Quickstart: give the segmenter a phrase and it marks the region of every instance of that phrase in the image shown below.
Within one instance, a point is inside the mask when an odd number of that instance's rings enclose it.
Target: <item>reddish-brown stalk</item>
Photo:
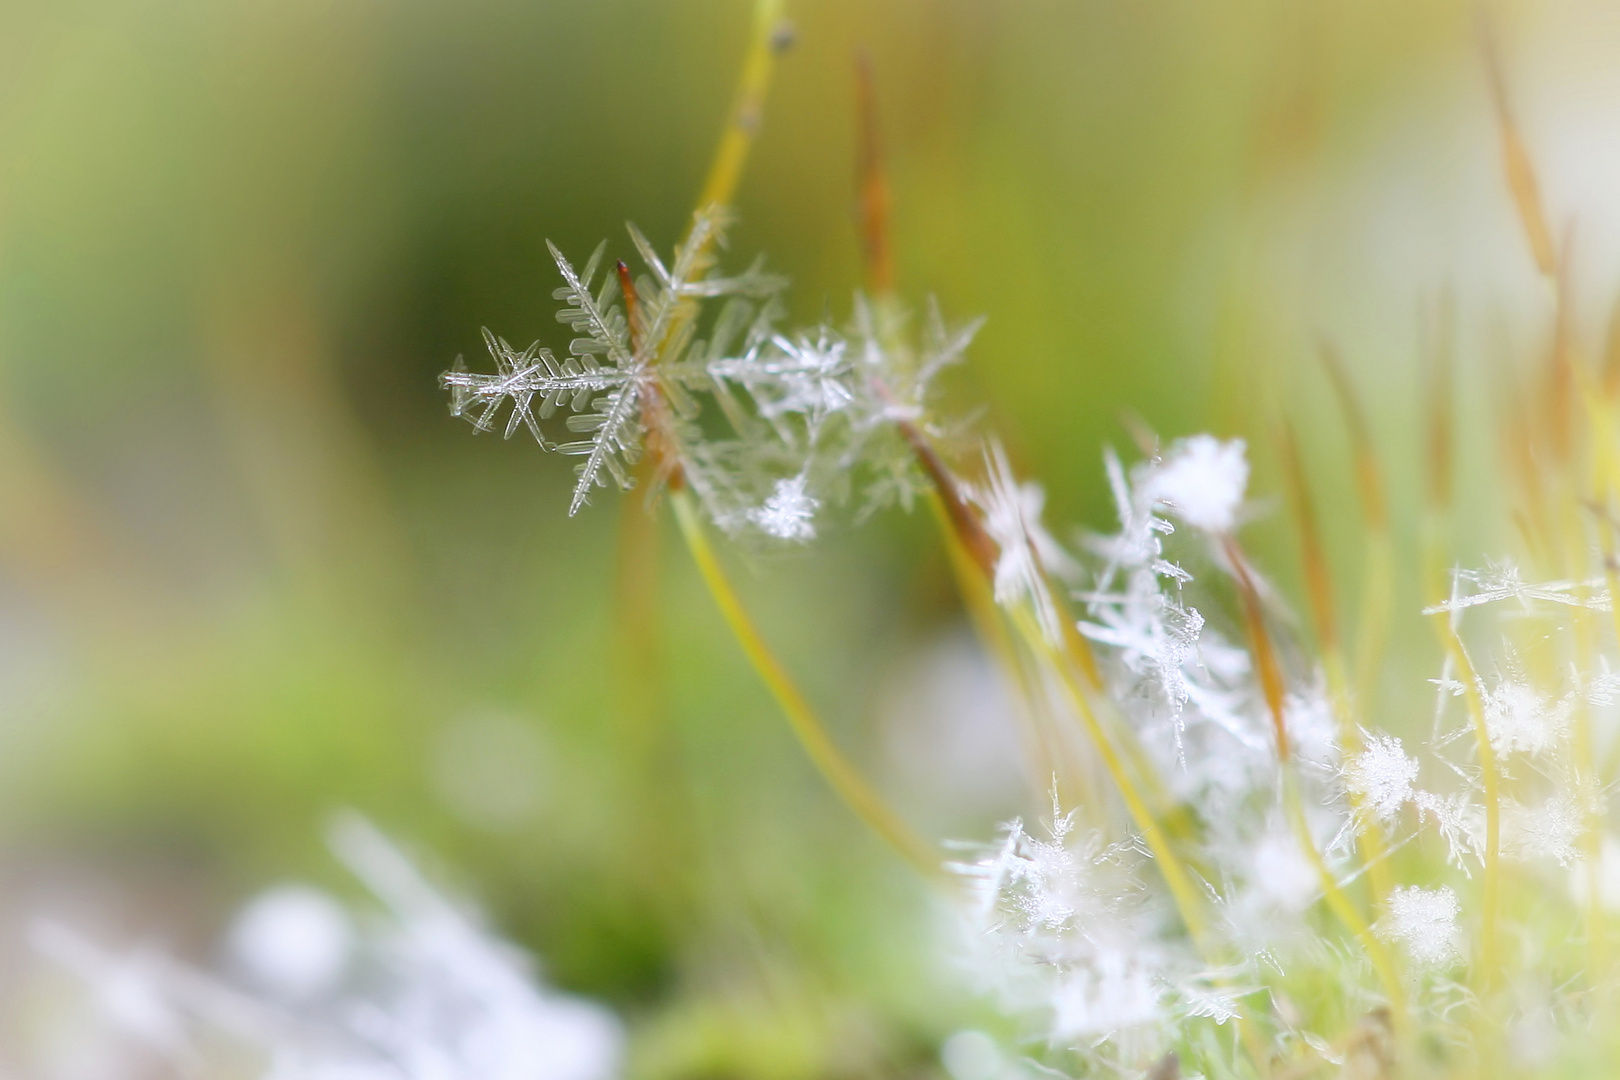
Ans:
[[[1481,6],[1478,21],[1480,47],[1499,134],[1505,178],[1538,269],[1550,279],[1558,273],[1558,262],[1552,234],[1545,216],[1533,165],[1513,117],[1509,103],[1505,77],[1489,20]]]
[[[1323,357],[1351,435],[1357,484],[1366,532],[1366,567],[1361,587],[1364,596],[1354,686],[1347,684],[1344,655],[1334,629],[1333,594],[1317,522],[1294,430],[1284,427],[1284,454],[1307,567],[1307,577],[1321,577],[1323,586],[1310,592],[1322,606],[1315,614],[1334,711],[1339,722],[1340,738],[1346,754],[1358,753],[1364,746],[1359,718],[1368,709],[1390,603],[1392,556],[1382,478],[1362,411],[1336,354],[1324,344]],[[1357,838],[1375,906],[1382,903],[1394,885],[1383,835],[1375,826],[1359,831]],[[1360,813],[1363,800],[1352,795],[1352,806]]]
[[[1296,435],[1291,425],[1284,421],[1278,421],[1275,437],[1283,463],[1285,484],[1299,536],[1308,603],[1319,647],[1324,653],[1337,655],[1340,648],[1331,575]]]
[[[1259,588],[1240,545],[1230,533],[1221,537],[1222,549],[1238,587],[1251,654],[1273,725],[1282,783],[1284,808],[1299,844],[1316,873],[1329,908],[1353,934],[1367,954],[1379,976],[1389,999],[1397,1027],[1405,1027],[1406,1019],[1403,988],[1390,956],[1336,879],[1312,837],[1299,794],[1286,722],[1285,683],[1275,647],[1266,624],[1264,607]]]
[[[1364,574],[1361,584],[1361,605],[1355,650],[1354,702],[1359,711],[1371,708],[1389,622],[1393,589],[1393,546],[1385,485],[1365,415],[1352,385],[1334,348],[1323,342],[1321,355],[1351,439],[1357,488],[1365,532]],[[1385,873],[1383,869],[1373,871],[1376,876]]]
[[[1364,411],[1336,349],[1330,343],[1321,342],[1320,354],[1351,438],[1358,495],[1369,530],[1386,531],[1389,525],[1389,514],[1382,475]]]
[[[1286,768],[1290,763],[1291,753],[1285,718],[1285,686],[1280,666],[1266,626],[1262,599],[1245,557],[1235,538],[1228,534],[1221,538],[1222,549],[1236,581],[1243,610],[1244,622],[1264,700],[1273,724],[1278,761]]]
[[[1499,774],[1489,734],[1479,682],[1467,652],[1459,636],[1450,611],[1440,610],[1433,617],[1437,634],[1454,676],[1463,685],[1464,697],[1474,731],[1486,821],[1486,833],[1481,892],[1481,951],[1478,971],[1481,983],[1488,987],[1496,984],[1498,961],[1497,927],[1500,889],[1500,818]],[[1442,307],[1439,332],[1429,356],[1427,450],[1424,523],[1421,558],[1425,592],[1429,606],[1443,604],[1449,593],[1446,583],[1444,529],[1452,507],[1452,403],[1449,307]]]
[[[855,63],[856,103],[859,129],[857,148],[857,197],[863,260],[868,288],[875,299],[889,298],[896,290],[890,235],[890,192],[883,161],[881,137],[870,57],[864,49],[856,52]]]

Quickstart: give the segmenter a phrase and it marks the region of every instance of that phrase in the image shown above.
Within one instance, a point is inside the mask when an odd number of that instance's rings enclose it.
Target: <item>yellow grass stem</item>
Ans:
[[[1393,602],[1393,547],[1388,506],[1383,475],[1361,403],[1334,347],[1324,343],[1321,354],[1351,439],[1357,489],[1366,536],[1360,606],[1354,654],[1354,690],[1359,707],[1365,710],[1374,699],[1379,668],[1387,638]]]
[[[695,214],[717,213],[732,202],[763,117],[764,107],[777,55],[786,48],[791,39],[784,34],[783,15],[787,0],[756,0],[750,37],[730,111],[705,182],[696,203]],[[692,297],[681,302],[650,362],[655,365],[663,361],[668,343],[679,340],[700,306]],[[719,237],[720,230],[710,229],[695,256],[701,261]]]
[[[1330,911],[1351,931],[1369,957],[1383,985],[1398,1027],[1406,1022],[1404,991],[1390,954],[1341,887],[1318,848],[1309,827],[1300,798],[1286,723],[1285,690],[1281,667],[1265,621],[1262,600],[1241,548],[1231,535],[1223,537],[1223,548],[1239,590],[1250,647],[1265,702],[1273,722],[1285,813],[1303,851],[1316,872]]]
[[[778,54],[786,42],[781,35],[785,0],[756,0],[749,44],[728,118],[698,202],[698,210],[729,205],[733,198],[748,156],[762,121],[764,105]]]
[[[1615,441],[1620,432],[1620,404],[1616,398],[1620,383],[1610,383],[1607,370],[1602,384],[1596,383],[1591,372],[1577,368],[1578,385],[1589,427],[1593,500],[1590,507],[1596,518],[1595,526],[1616,640],[1620,640],[1620,562],[1617,558],[1614,499],[1620,492],[1620,448]],[[1600,871],[1602,824],[1606,817],[1602,792],[1607,771],[1598,760],[1591,725],[1590,706],[1582,697],[1577,726],[1577,755],[1585,764],[1583,807],[1587,820],[1583,846],[1587,865],[1587,919],[1596,967],[1606,971],[1609,954],[1605,913],[1602,904]],[[1590,611],[1583,611],[1579,625],[1583,632],[1583,651],[1588,657],[1597,650],[1596,631]]]
[[[623,688],[628,712],[641,722],[639,734],[648,741],[658,720],[657,688],[662,672],[654,611],[659,576],[657,519],[653,507],[637,499],[625,503],[620,525],[616,602],[619,630],[629,658]],[[786,0],[756,0],[752,28],[731,111],[695,209],[699,212],[731,202],[760,122],[778,47],[777,36]],[[652,444],[635,469],[636,488],[651,493],[670,466],[659,443]],[[620,261],[616,266],[634,352],[640,349],[637,293],[627,267]],[[685,323],[695,314],[696,305],[688,305],[679,312],[652,362],[662,360],[663,345],[677,338]],[[649,431],[656,436],[659,400],[652,404]]]
[[[1010,608],[1010,618],[1030,650],[1053,670],[1103,762],[1132,819],[1153,853],[1188,931],[1202,950],[1207,943],[1200,899],[1183,864],[1172,848],[1165,830],[1150,809],[1119,752],[1105,730],[1088,696],[1100,683],[1093,655],[1081,640],[1078,652],[1068,638],[1080,638],[1075,631],[1059,645],[1049,640],[1026,602]],[[918,429],[902,420],[898,425],[934,486],[942,525],[986,584],[993,580],[998,548],[961,492],[954,476]],[[1067,627],[1073,622],[1064,614],[1059,620]]]
[[[1045,634],[1027,604],[1021,604],[1009,610],[1013,623],[1026,643],[1056,674],[1068,700],[1085,728],[1136,827],[1151,851],[1193,941],[1206,956],[1213,956],[1200,897],[1186,868],[1171,846],[1168,835],[1143,798],[1138,786],[1099,719],[1074,664]]]
[[[1307,593],[1323,663],[1331,706],[1338,724],[1341,745],[1346,755],[1358,753],[1363,749],[1362,733],[1357,717],[1361,701],[1350,685],[1339,635],[1331,575],[1297,441],[1292,428],[1284,423],[1278,429],[1291,505],[1299,534],[1307,584]],[[1375,908],[1383,904],[1394,883],[1381,830],[1375,825],[1358,831],[1357,840]],[[1365,820],[1367,816],[1364,797],[1350,792],[1352,811]]]
[[[1500,900],[1501,860],[1500,778],[1489,733],[1479,680],[1457,630],[1454,611],[1439,610],[1433,616],[1443,651],[1463,686],[1465,700],[1474,731],[1481,775],[1486,823],[1486,837],[1481,893],[1481,942],[1479,981],[1485,987],[1494,985],[1498,972],[1499,943],[1497,926]],[[1421,553],[1422,573],[1429,608],[1443,603],[1451,591],[1445,586],[1443,524],[1452,503],[1452,414],[1449,328],[1444,307],[1429,374],[1428,402],[1426,507],[1422,529]]]
[[[1558,263],[1552,233],[1547,222],[1532,161],[1513,118],[1508,100],[1506,81],[1490,27],[1481,10],[1480,38],[1489,89],[1500,139],[1504,175],[1538,269],[1550,278],[1556,274]]]
[[[815,712],[765,642],[732,587],[706,535],[690,493],[682,487],[672,491],[670,500],[684,541],[710,593],[743,652],[787,718],[796,737],[818,771],[849,809],[927,878],[938,879],[943,873],[939,854],[898,817],[839,750]]]
[[[1443,650],[1463,688],[1465,701],[1474,731],[1479,763],[1486,822],[1486,834],[1481,895],[1481,939],[1480,982],[1486,986],[1492,986],[1497,978],[1499,961],[1498,922],[1501,873],[1501,840],[1500,779],[1494,750],[1492,746],[1478,677],[1456,627],[1454,611],[1441,610],[1432,615]],[[1438,523],[1431,522],[1426,546],[1431,607],[1444,601],[1448,594],[1438,585],[1443,576],[1439,568]]]

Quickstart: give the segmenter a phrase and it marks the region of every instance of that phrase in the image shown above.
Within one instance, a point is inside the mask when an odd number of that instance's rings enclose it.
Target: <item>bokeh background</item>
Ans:
[[[40,908],[70,909],[124,938],[151,934],[204,961],[235,905],[269,883],[294,878],[353,893],[320,842],[332,810],[354,806],[421,853],[567,988],[612,1003],[635,1032],[631,1072],[650,1077],[930,1075],[941,1036],[981,1015],[937,946],[928,892],[824,792],[674,546],[667,549],[655,602],[656,696],[641,693],[616,596],[617,495],[567,520],[568,464],[451,422],[435,377],[488,326],[514,341],[558,340],[545,238],[582,257],[604,236],[622,253],[626,219],[666,247],[683,231],[728,103],[749,26],[746,0],[12,0],[0,9],[0,922],[0,966],[27,946],[11,930]],[[903,293],[988,322],[949,395],[960,410],[981,407],[1048,492],[1051,521],[1107,527],[1101,445],[1129,446],[1126,413],[1169,436],[1207,429],[1252,437],[1260,497],[1277,490],[1266,423],[1284,412],[1304,431],[1334,550],[1354,565],[1350,469],[1315,342],[1335,341],[1367,399],[1401,499],[1415,500],[1422,326],[1442,293],[1456,304],[1464,420],[1491,407],[1470,375],[1540,341],[1551,315],[1501,183],[1472,6],[1450,0],[1132,0],[819,0],[789,5],[797,43],[783,58],[739,200],[733,259],[761,251],[792,280],[795,319],[844,318],[861,273],[853,216],[856,49],[873,58]],[[984,837],[998,817],[1036,808],[991,671],[972,646],[929,524],[894,513],[796,551],[733,553],[751,605],[851,752],[929,836]],[[1604,5],[1548,0],[1492,11],[1514,98],[1557,223],[1574,223],[1583,325],[1604,324],[1620,261],[1620,17]],[[1262,505],[1253,540],[1286,587],[1296,571],[1282,529]],[[1464,490],[1490,485],[1490,450],[1463,423]],[[1497,524],[1482,519],[1466,546],[1491,553]]]

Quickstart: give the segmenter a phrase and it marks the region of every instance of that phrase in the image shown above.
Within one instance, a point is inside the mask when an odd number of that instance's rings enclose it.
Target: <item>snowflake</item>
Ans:
[[[1505,678],[1482,693],[1487,728],[1492,748],[1499,754],[1524,752],[1534,756],[1552,747],[1568,732],[1573,703],[1566,699],[1556,701],[1541,693],[1527,681],[1513,678]]]
[[[813,519],[820,502],[806,492],[807,478],[803,473],[795,477],[778,480],[771,495],[764,504],[750,513],[751,520],[766,533],[779,539],[803,542],[815,538]]]
[[[1484,571],[1454,570],[1452,596],[1446,601],[1424,608],[1424,614],[1459,611],[1471,607],[1515,598],[1526,605],[1534,599],[1574,607],[1584,607],[1600,611],[1610,611],[1611,602],[1602,577],[1581,582],[1563,580],[1540,583],[1527,583],[1523,581],[1518,567],[1510,561],[1492,562]],[[1464,581],[1474,585],[1474,592],[1465,594],[1460,590]]]
[[[1400,738],[1384,735],[1373,735],[1367,741],[1363,750],[1345,768],[1344,775],[1347,788],[1362,798],[1370,812],[1379,819],[1387,821],[1395,816],[1403,805],[1414,797],[1413,783],[1418,776],[1420,767],[1417,761],[1406,756]]]
[[[461,358],[440,380],[451,396],[451,414],[468,418],[478,430],[491,430],[502,406],[511,406],[505,436],[525,425],[544,450],[583,456],[568,513],[576,514],[594,489],[612,478],[622,489],[631,486],[629,467],[639,459],[649,417],[660,417],[661,436],[679,442],[672,412],[683,417],[694,411],[693,392],[715,392],[720,380],[735,376],[737,363],[714,353],[747,322],[749,308],[733,304],[722,315],[710,343],[691,344],[690,321],[703,299],[769,297],[781,288],[781,281],[755,267],[735,278],[711,276],[713,247],[719,242],[725,221],[715,214],[698,214],[691,233],[667,267],[635,227],[629,233],[651,275],[636,283],[633,320],[621,303],[619,280],[611,273],[601,274],[605,245],[599,246],[580,272],[554,245],[548,245],[565,284],[553,294],[565,304],[556,317],[576,333],[563,360],[537,342],[521,353],[486,329],[484,338],[497,368],[494,374],[468,372]],[[540,424],[562,407],[569,411],[567,429],[587,437],[558,444],[547,439]],[[749,390],[768,384],[800,385],[805,375],[788,364],[773,370],[760,369]],[[758,360],[757,340],[744,357]],[[765,332],[756,326],[753,339]]]
[[[1381,937],[1401,944],[1416,965],[1427,968],[1443,967],[1459,958],[1456,942],[1460,904],[1454,891],[1447,886],[1431,890],[1411,886],[1396,887],[1389,897],[1387,919],[1377,928]]]
[[[1207,434],[1183,440],[1173,446],[1168,456],[1153,469],[1147,490],[1155,501],[1165,505],[1190,526],[1212,534],[1230,532],[1236,523],[1236,513],[1243,499],[1249,473],[1243,440],[1223,442]]]
[[[1538,806],[1526,806],[1513,801],[1505,804],[1503,810],[1504,845],[1508,852],[1520,859],[1553,858],[1562,866],[1567,866],[1580,857],[1579,840],[1584,830],[1583,816],[1573,801],[1566,796],[1556,795]]]
[[[985,529],[997,544],[999,553],[994,572],[995,601],[1007,607],[1028,601],[1049,640],[1058,641],[1062,634],[1061,616],[1048,582],[1048,572],[1071,577],[1077,570],[1071,558],[1040,523],[1046,497],[1038,484],[1019,482],[999,442],[990,442],[983,451],[988,476],[984,484],[969,489],[968,496],[983,512]]]

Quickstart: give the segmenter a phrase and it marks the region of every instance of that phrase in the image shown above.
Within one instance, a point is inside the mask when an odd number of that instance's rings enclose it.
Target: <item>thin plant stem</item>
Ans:
[[[1095,666],[1081,667],[1065,646],[1052,643],[1025,602],[1008,609],[1012,622],[1027,646],[1053,671],[1102,760],[1131,817],[1152,852],[1190,935],[1203,951],[1207,943],[1201,902],[1185,867],[1170,845],[1168,835],[1149,807],[1093,707],[1088,691],[1099,684]],[[942,524],[987,584],[993,577],[999,549],[961,493],[957,480],[919,430],[903,420],[897,423],[933,485]],[[1090,661],[1089,649],[1080,654]],[[1067,626],[1068,617],[1059,619]]]
[[[860,819],[925,876],[937,880],[943,873],[937,852],[899,818],[840,751],[804,695],[769,648],[732,587],[706,535],[692,497],[685,488],[675,488],[669,495],[683,539],[710,593],[743,652],[783,712],[803,749],[831,788]]]
[[[1004,672],[1017,686],[1036,764],[1036,777],[1052,777],[1064,805],[1075,805],[1075,794],[1068,790],[1074,782],[1069,775],[1071,763],[1061,750],[1044,709],[1040,690],[1023,660],[995,602],[992,588],[948,524],[942,500],[931,490],[928,494],[929,506],[938,523],[956,585],[979,636]]]
[[[1340,738],[1346,754],[1359,753],[1364,746],[1357,718],[1357,691],[1351,687],[1337,624],[1335,599],[1327,560],[1295,433],[1285,424],[1278,429],[1290,499],[1299,535],[1307,585],[1306,590],[1323,664],[1331,707],[1338,724]],[[1368,874],[1368,881],[1374,908],[1381,906],[1393,885],[1382,832],[1375,826],[1357,831],[1356,842]],[[1365,797],[1352,791],[1349,796],[1353,812],[1366,818]]]
[[[1322,349],[1323,361],[1351,438],[1358,498],[1366,536],[1360,605],[1354,653],[1354,692],[1358,706],[1364,710],[1375,697],[1377,677],[1388,633],[1393,596],[1393,547],[1388,502],[1383,475],[1363,408],[1336,350],[1324,342]]]
[[[1499,949],[1497,926],[1500,901],[1501,859],[1500,780],[1477,675],[1457,630],[1457,612],[1440,609],[1433,615],[1442,650],[1462,684],[1478,752],[1486,825],[1481,892],[1481,943],[1479,973],[1481,986],[1491,987],[1497,978]],[[1451,590],[1446,589],[1443,552],[1444,522],[1451,508],[1453,483],[1451,334],[1448,303],[1441,303],[1428,376],[1427,403],[1426,506],[1422,528],[1420,561],[1429,607],[1441,605]]]
[[[1011,609],[1012,621],[1027,645],[1041,657],[1058,677],[1059,682],[1102,760],[1133,821],[1153,855],[1170,891],[1183,922],[1200,950],[1209,955],[1209,942],[1200,899],[1186,868],[1171,846],[1168,835],[1148,806],[1118,751],[1106,732],[1072,663],[1047,637],[1026,604]]]
[[[785,43],[780,31],[786,0],[756,0],[749,44],[728,118],[698,202],[699,210],[730,204],[763,118],[764,103],[775,67],[775,59]]]
[[[1480,971],[1482,985],[1493,986],[1498,973],[1499,951],[1497,926],[1500,901],[1501,845],[1500,779],[1477,674],[1457,630],[1455,611],[1441,610],[1432,615],[1444,652],[1463,687],[1463,694],[1475,735],[1486,821],[1486,832],[1481,894],[1481,936]],[[1432,606],[1441,602],[1444,593],[1438,586],[1440,578],[1436,524],[1431,523],[1426,548]]]
[[[1328,907],[1356,938],[1372,962],[1382,982],[1398,1027],[1405,1024],[1405,994],[1389,952],[1372,932],[1327,865],[1311,833],[1299,792],[1286,724],[1283,679],[1276,652],[1265,624],[1261,599],[1243,553],[1235,539],[1229,535],[1223,538],[1224,550],[1239,588],[1250,645],[1266,705],[1273,721],[1285,812],[1303,851],[1317,873]]]

